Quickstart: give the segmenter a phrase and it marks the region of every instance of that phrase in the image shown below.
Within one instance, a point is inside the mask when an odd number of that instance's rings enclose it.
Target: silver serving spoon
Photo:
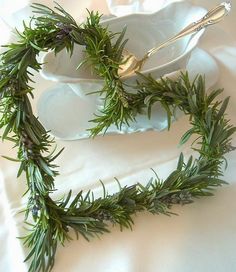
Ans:
[[[199,20],[192,23],[186,27],[181,31],[173,37],[170,38],[162,44],[151,49],[146,53],[142,59],[138,60],[135,55],[131,53],[125,49],[123,51],[123,62],[119,68],[118,73],[121,78],[125,78],[131,76],[141,69],[143,65],[149,57],[158,51],[167,46],[171,44],[177,40],[190,34],[197,33],[202,29],[219,22],[228,14],[231,9],[231,5],[230,2],[223,2],[210,11]]]

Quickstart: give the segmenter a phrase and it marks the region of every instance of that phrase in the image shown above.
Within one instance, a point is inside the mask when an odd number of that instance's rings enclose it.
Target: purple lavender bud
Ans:
[[[56,35],[56,38],[60,40],[64,39],[65,35],[65,34],[60,33]]]
[[[72,28],[68,26],[65,26],[63,29],[63,31],[67,34],[69,34],[72,30]]]
[[[34,205],[32,209],[32,215],[35,217],[39,216],[38,215],[39,208],[35,205]]]
[[[55,25],[59,28],[61,29],[66,25],[64,23],[60,22],[59,22]]]
[[[62,33],[69,34],[72,30],[72,28],[68,25],[61,23],[57,23],[56,26],[61,30],[60,33]]]

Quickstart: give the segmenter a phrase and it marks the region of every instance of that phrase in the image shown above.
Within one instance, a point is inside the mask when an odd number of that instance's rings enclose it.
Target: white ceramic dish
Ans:
[[[135,53],[136,56],[141,58],[147,50],[164,41],[175,34],[187,25],[203,16],[207,12],[204,8],[193,5],[184,1],[170,4],[163,9],[157,12],[149,14],[137,13],[117,18],[117,17],[103,21],[103,25],[109,25],[109,29],[114,32],[120,32],[126,24],[127,26],[126,36],[129,40],[126,47],[129,51]],[[47,53],[42,60],[44,64],[41,73],[47,79],[58,82],[69,84],[72,89],[81,97],[85,99],[94,99],[85,95],[90,92],[99,90],[103,86],[103,81],[90,73],[90,69],[86,67],[82,67],[78,70],[75,69],[84,57],[84,48],[81,46],[75,46],[75,50],[71,58],[65,50],[56,55],[52,52]],[[204,30],[202,30],[196,34],[197,35],[185,37],[172,45],[162,50],[150,58],[146,63],[143,69],[142,73],[146,74],[150,73],[157,78],[173,71],[185,68],[191,53],[197,44]],[[131,81],[135,80],[135,77],[128,80]]]
[[[38,112],[39,118],[42,123],[55,137],[66,140],[71,140],[87,138],[90,136],[87,130],[95,124],[88,122],[95,116],[92,114],[96,113],[96,109],[94,105],[100,105],[100,100],[92,95],[93,100],[89,99],[82,99],[65,83],[56,84],[53,88],[48,90],[43,93],[38,103]],[[193,52],[186,68],[188,70],[191,80],[199,73],[205,75],[206,79],[206,87],[207,89],[212,86],[217,82],[219,74],[218,67],[214,59],[203,50],[196,48]],[[112,133],[128,133],[151,130],[164,130],[167,126],[167,120],[165,111],[156,103],[152,111],[151,119],[149,120],[146,114],[137,116],[137,122],[131,123],[129,127],[123,126],[121,130],[117,130],[117,127],[112,126],[108,129],[107,134]]]

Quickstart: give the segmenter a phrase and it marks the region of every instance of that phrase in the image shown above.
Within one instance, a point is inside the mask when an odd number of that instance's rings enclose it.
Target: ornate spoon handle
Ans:
[[[146,54],[143,59],[147,59],[148,58],[159,50],[165,47],[179,39],[190,34],[196,33],[197,32],[206,27],[217,23],[222,20],[222,18],[228,14],[231,9],[231,4],[228,2],[223,2],[218,6],[211,10],[199,20],[195,22],[192,23],[186,27],[176,35],[173,37],[169,39],[160,45],[149,50]]]

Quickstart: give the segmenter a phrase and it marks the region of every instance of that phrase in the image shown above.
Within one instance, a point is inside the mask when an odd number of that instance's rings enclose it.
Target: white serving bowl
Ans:
[[[129,39],[126,48],[140,58],[151,48],[161,43],[174,35],[190,23],[202,17],[207,12],[203,7],[195,6],[187,2],[183,1],[170,4],[160,11],[153,13],[137,13],[117,18],[108,19],[102,22],[103,25],[108,25],[111,32],[120,32],[127,24],[127,29],[125,37]],[[94,76],[88,68],[83,66],[78,70],[75,69],[83,59],[85,54],[83,46],[75,46],[73,54],[71,58],[65,49],[56,55],[52,52],[47,53],[43,58],[43,65],[41,73],[44,78],[61,83],[66,83],[81,97],[85,99],[92,99],[96,104],[96,100],[90,96],[87,96],[87,93],[99,90],[103,84],[103,80]],[[156,78],[177,70],[185,68],[192,51],[196,46],[204,30],[200,30],[197,34],[183,38],[172,45],[163,49],[149,59],[144,66],[141,72],[144,74],[152,74]],[[134,81],[136,76],[128,80],[130,82]]]

